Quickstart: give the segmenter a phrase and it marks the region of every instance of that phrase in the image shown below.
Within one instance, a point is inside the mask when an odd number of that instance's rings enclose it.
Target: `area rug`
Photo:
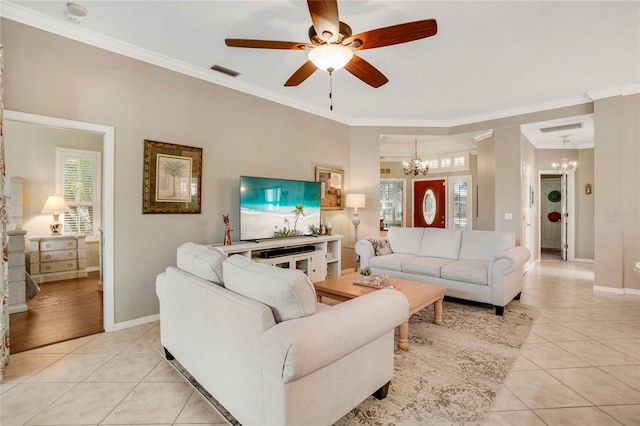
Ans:
[[[514,301],[505,308],[504,316],[496,316],[491,308],[444,300],[443,325],[433,325],[433,306],[426,308],[410,318],[409,335],[410,347],[408,351],[398,351],[395,356],[395,372],[388,395],[383,401],[370,397],[337,422],[336,426],[365,425],[435,425],[439,426],[482,425],[498,392],[528,335],[534,320],[534,312],[531,308]],[[240,424],[176,361],[172,361],[173,365],[210,401],[231,424]]]
[[[483,425],[498,392],[528,335],[534,320],[534,314],[531,309],[514,300],[505,309],[504,316],[497,316],[491,308],[444,300],[443,325],[433,325],[433,307],[427,308],[410,317],[409,335],[410,349],[396,353],[394,374],[388,396],[382,401],[370,397],[335,424],[340,426],[351,425]]]

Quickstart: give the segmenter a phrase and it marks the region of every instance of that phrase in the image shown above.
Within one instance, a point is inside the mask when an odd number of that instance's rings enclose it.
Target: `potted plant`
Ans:
[[[371,274],[371,270],[369,267],[365,267],[360,269],[360,273],[363,277],[363,283],[368,283],[369,281],[369,277]]]

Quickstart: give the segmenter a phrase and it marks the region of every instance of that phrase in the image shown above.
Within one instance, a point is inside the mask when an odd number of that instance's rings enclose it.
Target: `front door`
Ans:
[[[414,227],[432,227],[445,228],[445,221],[446,191],[445,180],[414,181],[413,186],[414,201],[413,204],[413,223]]]

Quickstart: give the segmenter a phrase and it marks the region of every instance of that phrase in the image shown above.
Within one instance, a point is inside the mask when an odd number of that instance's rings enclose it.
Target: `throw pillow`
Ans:
[[[254,300],[261,302],[270,307],[277,322],[308,316],[314,313],[316,309],[316,298],[315,289],[309,278],[302,271],[293,269],[285,269],[254,262],[242,255],[233,255],[223,262],[223,267],[225,279],[225,288]]]
[[[370,241],[373,246],[376,256],[391,254],[392,252],[391,248],[387,239],[385,238],[372,238],[367,240]]]
[[[214,247],[196,244],[191,242],[187,242],[178,247],[177,252],[177,267],[182,270],[186,271],[203,279],[220,285],[224,284],[222,263],[228,256]]]

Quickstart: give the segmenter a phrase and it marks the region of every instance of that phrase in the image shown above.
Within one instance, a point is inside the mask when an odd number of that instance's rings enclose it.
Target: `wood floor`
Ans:
[[[98,333],[103,331],[103,294],[98,289],[99,275],[93,272],[89,277],[39,284],[42,291],[28,303],[28,311],[10,315],[10,353],[14,354],[46,345]]]

